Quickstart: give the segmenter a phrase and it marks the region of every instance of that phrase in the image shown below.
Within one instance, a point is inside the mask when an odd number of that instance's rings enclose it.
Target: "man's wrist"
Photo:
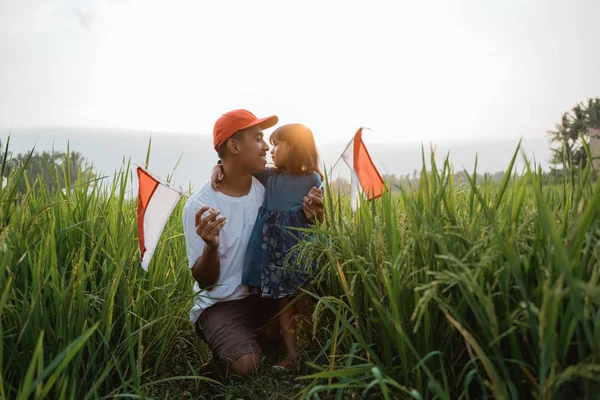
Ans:
[[[205,242],[205,243],[207,250],[212,251],[218,249],[218,245],[212,244],[214,243]]]

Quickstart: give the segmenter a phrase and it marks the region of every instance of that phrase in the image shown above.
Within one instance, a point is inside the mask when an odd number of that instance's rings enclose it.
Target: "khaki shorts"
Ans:
[[[278,312],[278,304],[274,301],[267,301],[254,294],[241,299],[217,303],[204,310],[200,315],[196,323],[196,331],[211,348],[214,358],[219,362],[229,362],[234,361],[245,354],[254,353],[263,354],[263,336],[259,330]]]

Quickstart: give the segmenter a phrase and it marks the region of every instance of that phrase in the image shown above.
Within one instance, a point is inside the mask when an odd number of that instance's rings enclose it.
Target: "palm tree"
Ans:
[[[551,162],[556,165],[561,164],[566,161],[567,166],[574,166],[585,165],[589,160],[581,139],[582,135],[588,143],[591,138],[590,130],[600,128],[600,98],[594,99],[589,99],[587,105],[583,103],[578,104],[569,112],[564,113],[560,124],[557,124],[555,130],[547,132],[549,139],[551,145],[558,145],[558,147],[552,147],[553,156]],[[563,149],[565,157],[563,159]]]
[[[593,99],[589,99],[586,110],[588,115],[588,127],[591,129],[600,129],[600,98]]]
[[[600,97],[595,99],[589,99],[587,105],[588,123],[588,127],[590,150],[593,161],[593,165],[597,171],[600,170]]]
[[[572,143],[570,138],[572,130],[571,127],[572,125],[569,112],[565,112],[562,117],[561,123],[557,124],[554,131],[548,131],[549,139],[551,145],[558,145],[558,147],[551,147],[552,155],[551,164],[561,164],[563,161],[563,152],[568,155],[572,154]]]

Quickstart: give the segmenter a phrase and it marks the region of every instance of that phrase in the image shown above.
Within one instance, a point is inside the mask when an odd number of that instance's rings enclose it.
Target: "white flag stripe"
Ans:
[[[143,224],[144,234],[144,243],[146,250],[142,259],[142,268],[147,271],[151,259],[155,250],[161,234],[167,222],[181,195],[179,191],[159,183],[149,201],[144,214],[144,220]]]
[[[352,175],[351,178],[351,199],[350,197],[352,211],[355,213],[360,204],[359,198],[361,191],[362,193],[362,188],[359,181],[355,171],[352,166],[349,162],[346,157],[343,157],[343,160],[350,170]]]
[[[356,212],[360,204],[359,198],[363,190],[355,170],[353,166],[354,164],[354,146],[352,146],[354,142],[354,137],[347,145],[342,154],[341,158],[350,170],[351,172],[351,190],[350,199],[352,211]]]

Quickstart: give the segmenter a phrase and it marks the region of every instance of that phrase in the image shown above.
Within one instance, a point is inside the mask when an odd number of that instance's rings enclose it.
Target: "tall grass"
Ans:
[[[468,399],[481,398],[514,399],[596,398],[600,387],[600,233],[599,227],[600,195],[598,183],[592,182],[589,165],[558,184],[542,185],[542,170],[528,165],[521,177],[513,173],[518,148],[501,183],[477,182],[475,169],[466,185],[456,184],[448,160],[439,168],[432,153],[430,171],[426,171],[424,156],[419,187],[414,190],[401,189],[399,197],[388,193],[374,203],[363,202],[354,216],[345,201],[333,193],[326,193],[327,223],[317,231],[319,237],[303,245],[303,258],[318,258],[322,267],[315,319],[325,333],[322,353],[313,363],[314,373],[306,376],[305,396],[313,398],[329,393],[341,398],[351,393],[387,398],[413,398]]]
[[[76,182],[62,190],[48,191],[44,182],[25,174],[25,166],[8,177],[0,192],[0,317],[0,399],[46,398],[65,399],[112,398],[120,396],[136,397],[142,396],[151,376],[168,356],[179,333],[190,328],[188,314],[191,303],[191,277],[186,267],[186,256],[179,218],[172,218],[166,228],[149,272],[145,273],[140,267],[137,239],[135,198],[127,199],[125,187],[133,180],[128,165],[115,173],[111,182],[82,175],[80,170]],[[54,180],[58,183],[60,174],[71,176],[69,160],[63,166],[51,171]],[[16,190],[19,180],[26,180],[28,190],[20,195]],[[181,215],[181,204],[174,214]]]
[[[564,175],[561,181],[543,185],[541,168],[529,165],[519,177],[513,169],[517,151],[501,184],[477,180],[476,170],[469,174],[469,183],[456,182],[448,160],[438,167],[432,154],[429,170],[423,166],[419,188],[401,188],[399,195],[387,193],[375,202],[363,202],[355,215],[346,197],[333,193],[325,193],[327,217],[314,239],[302,244],[302,257],[317,258],[322,269],[311,294],[318,300],[314,326],[323,349],[308,364],[311,370],[299,379],[306,385],[299,397],[340,399],[350,397],[447,399],[512,398],[596,398],[600,388],[600,231],[599,227],[600,191],[588,167]],[[22,170],[12,172],[0,189],[0,341],[0,398],[41,398],[72,399],[144,397],[160,377],[160,368],[169,361],[178,341],[192,329],[187,317],[193,296],[180,220],[182,203],[176,209],[163,234],[148,273],[141,271],[137,246],[135,200],[125,194],[133,179],[127,164],[109,181],[93,178],[77,170],[78,180],[64,190],[50,190]],[[72,173],[69,162],[52,172],[56,182]],[[30,189],[22,194],[16,189],[23,179]]]

